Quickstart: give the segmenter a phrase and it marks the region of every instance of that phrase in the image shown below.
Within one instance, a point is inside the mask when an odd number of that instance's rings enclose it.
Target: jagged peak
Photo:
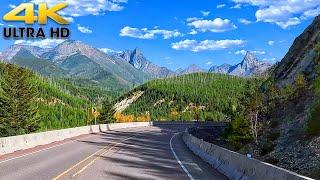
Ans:
[[[258,61],[254,53],[253,53],[249,51],[248,50],[244,58],[245,61],[255,62]]]
[[[138,54],[142,54],[142,52],[140,48],[136,47],[133,51],[133,53]]]

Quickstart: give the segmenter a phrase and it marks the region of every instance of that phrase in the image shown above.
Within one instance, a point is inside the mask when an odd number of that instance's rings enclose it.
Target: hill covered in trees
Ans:
[[[258,87],[260,79],[248,78],[242,78],[228,75],[205,73],[195,73],[182,76],[163,79],[153,80],[134,89],[120,98],[115,106],[115,117],[117,121],[121,121],[121,118],[128,118],[132,120],[137,120],[137,117],[146,116],[155,121],[164,120],[181,120],[186,121],[190,120],[225,121],[230,121],[232,117],[243,111],[243,108],[241,100],[247,90]],[[130,101],[130,99],[136,99],[135,101],[131,102]],[[138,93],[139,97],[135,98]],[[127,104],[124,102],[130,102]]]
[[[93,84],[90,84],[86,81],[71,79],[57,79],[44,77],[34,73],[27,69],[19,67],[16,65],[0,63],[0,137],[17,135],[21,134],[65,128],[87,125],[93,123],[93,118],[90,113],[92,107],[96,105],[106,97],[115,97],[117,94],[106,91]]]

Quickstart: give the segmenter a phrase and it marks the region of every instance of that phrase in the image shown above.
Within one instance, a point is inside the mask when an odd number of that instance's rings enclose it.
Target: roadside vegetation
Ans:
[[[115,98],[117,94],[113,94],[98,87],[90,84],[86,85],[82,82],[71,79],[57,79],[41,76],[32,72],[28,69],[22,68],[16,65],[0,63],[0,137],[19,135],[29,133],[82,126],[94,123],[94,118],[91,113],[91,108],[97,106],[100,112],[102,100],[106,97]]]

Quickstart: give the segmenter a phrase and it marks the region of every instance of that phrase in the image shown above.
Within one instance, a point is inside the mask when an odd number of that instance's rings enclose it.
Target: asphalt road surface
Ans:
[[[79,137],[50,145],[11,154],[11,155],[0,158],[0,179],[7,180],[18,180],[73,179],[87,180],[104,179],[174,179],[209,179],[213,180],[218,179],[228,179],[213,169],[209,165],[193,154],[188,149],[182,141],[181,134],[185,127],[181,126],[160,126],[154,127],[136,128],[119,130]]]

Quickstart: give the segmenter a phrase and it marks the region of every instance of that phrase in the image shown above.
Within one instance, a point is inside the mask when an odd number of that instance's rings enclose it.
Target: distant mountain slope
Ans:
[[[137,48],[132,51],[131,50],[127,50],[119,54],[116,54],[115,56],[123,59],[137,69],[138,69],[149,74],[154,78],[162,78],[169,77],[174,75],[176,74],[172,71],[164,67],[160,67],[152,63],[151,61],[147,60],[140,49]]]
[[[91,68],[92,63],[106,71],[106,74],[109,74],[113,76],[112,78],[118,79],[120,83],[130,84],[134,83],[138,84],[143,82],[149,78],[146,74],[134,68],[124,61],[122,61],[106,54],[103,52],[79,41],[73,41],[69,40],[64,42],[60,44],[51,51],[43,54],[42,57],[52,60],[55,64],[63,64],[65,65],[69,63],[70,58],[74,59],[75,56],[82,57],[82,61],[85,57],[87,64],[82,62],[82,66],[86,66],[87,68]],[[76,66],[69,66],[69,70],[71,68],[76,68],[77,64],[71,63]]]
[[[212,66],[209,70],[209,72],[218,73],[224,74],[228,74],[230,69],[231,69],[232,66],[228,64],[224,63],[226,64],[223,64],[219,66]]]
[[[220,73],[238,76],[258,76],[262,74],[266,71],[272,66],[272,64],[264,61],[259,61],[255,56],[253,53],[247,52],[244,58],[240,63],[233,66],[228,64],[224,64],[220,66],[214,66],[210,68],[209,72],[216,73]]]
[[[201,69],[201,68],[194,64],[193,64],[189,66],[185,69],[180,71],[179,74],[180,75],[190,74],[193,73],[205,72],[205,70]]]
[[[37,72],[41,74],[46,76],[57,77],[63,77],[67,78],[69,76],[67,72],[58,66],[51,62],[45,59],[39,58],[35,56],[30,51],[25,49],[22,49],[16,53],[12,58],[10,62],[29,69],[35,72]]]
[[[13,45],[8,48],[0,54],[0,60],[5,60],[6,62],[10,62],[13,58],[14,57],[21,51],[25,52],[27,51],[32,55],[35,57],[40,58],[42,54],[46,52],[52,50],[50,49],[43,49],[39,47],[26,45],[22,45],[16,44],[18,45]]]
[[[100,82],[102,87],[103,86],[110,88],[111,87],[115,89],[120,88],[127,88],[144,82],[150,79],[149,75],[133,67],[127,62],[120,58],[110,56],[93,47],[78,41],[67,40],[60,44],[56,47],[51,49],[44,49],[37,47],[25,45],[14,45],[2,52],[0,58],[6,62],[18,64],[23,67],[26,67],[34,71],[44,75],[66,78],[67,77],[87,79]]]

